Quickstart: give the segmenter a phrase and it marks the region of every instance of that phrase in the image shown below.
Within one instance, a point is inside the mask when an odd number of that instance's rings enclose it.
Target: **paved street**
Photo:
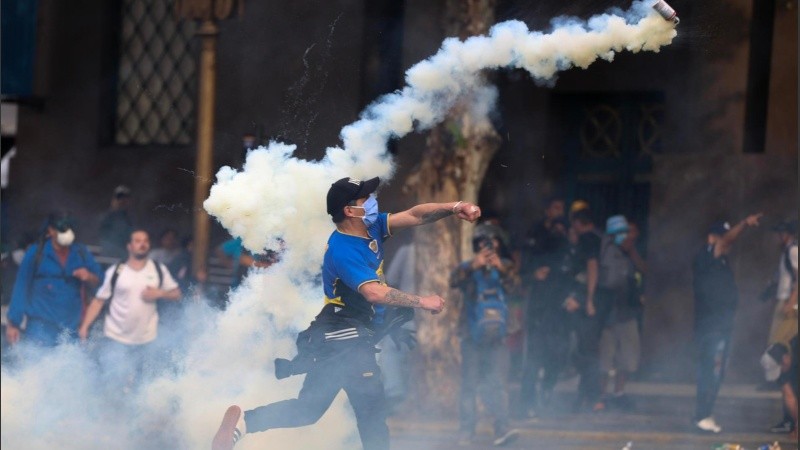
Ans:
[[[760,392],[750,385],[724,386],[717,403],[715,416],[724,431],[717,435],[700,434],[693,431],[690,422],[693,410],[694,386],[688,385],[645,383],[631,383],[629,391],[636,408],[630,412],[609,410],[602,413],[574,413],[569,410],[575,397],[574,380],[570,383],[562,383],[557,390],[552,407],[536,419],[514,422],[514,427],[521,431],[520,439],[505,448],[523,449],[576,450],[600,449],[619,450],[631,441],[633,450],[710,450],[720,443],[741,444],[745,450],[756,450],[759,446],[779,440],[782,450],[795,450],[798,446],[786,435],[774,435],[767,431],[781,416],[780,396],[778,392]],[[423,419],[400,415],[391,418],[392,450],[426,450],[460,448],[481,449],[492,447],[491,418],[485,417],[480,423],[476,440],[469,447],[458,447],[456,440],[457,417]]]

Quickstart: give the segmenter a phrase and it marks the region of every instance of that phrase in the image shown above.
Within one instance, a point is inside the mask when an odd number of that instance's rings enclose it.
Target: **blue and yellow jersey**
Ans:
[[[323,263],[322,278],[326,304],[333,304],[336,314],[361,320],[365,325],[369,325],[375,312],[372,304],[358,292],[359,287],[366,283],[375,281],[385,284],[384,269],[384,252],[383,243],[390,235],[387,213],[381,213],[378,219],[368,230],[369,238],[346,234],[337,230],[332,233],[328,241]]]

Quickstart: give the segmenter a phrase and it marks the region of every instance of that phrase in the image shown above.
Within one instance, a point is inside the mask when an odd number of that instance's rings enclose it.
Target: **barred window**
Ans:
[[[192,21],[180,21],[174,15],[174,0],[121,0],[121,18],[114,142],[120,145],[186,145],[192,141],[195,119],[196,65],[192,44],[196,26]]]

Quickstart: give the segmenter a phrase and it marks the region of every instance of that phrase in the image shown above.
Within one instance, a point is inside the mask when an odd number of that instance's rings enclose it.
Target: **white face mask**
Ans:
[[[12,258],[14,262],[17,266],[20,266],[25,255],[25,250],[23,249],[17,249],[12,252]]]
[[[67,231],[62,232],[58,232],[56,238],[56,242],[60,245],[65,247],[69,246],[74,242],[75,236],[74,232],[70,229],[65,230]]]

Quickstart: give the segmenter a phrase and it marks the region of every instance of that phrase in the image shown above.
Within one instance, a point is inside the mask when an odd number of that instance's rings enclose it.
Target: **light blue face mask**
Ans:
[[[620,245],[624,242],[627,237],[628,233],[619,233],[614,236],[614,243],[619,246]]]
[[[368,228],[372,225],[377,221],[379,215],[378,204],[376,196],[370,195],[368,199],[364,202],[362,206],[354,206],[352,207],[364,209],[365,214],[362,218],[363,221]]]

